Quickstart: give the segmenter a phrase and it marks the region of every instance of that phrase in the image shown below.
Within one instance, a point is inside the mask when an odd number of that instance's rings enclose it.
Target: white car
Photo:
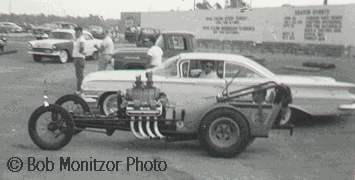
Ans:
[[[239,72],[238,76],[234,80],[230,86],[230,89],[239,89],[271,81],[289,86],[292,94],[293,100],[281,122],[282,125],[290,123],[305,114],[316,116],[346,114],[352,113],[355,108],[355,96],[349,90],[355,88],[355,84],[343,82],[337,82],[334,78],[328,77],[287,75],[276,75],[261,65],[252,60],[240,55],[216,53],[183,53],[167,60],[160,66],[152,69],[154,76],[154,85],[159,88],[167,94],[170,101],[186,109],[191,119],[197,118],[193,116],[199,114],[203,107],[215,101],[216,94],[222,92],[228,82]],[[118,90],[123,91],[131,87],[134,82],[137,75],[144,77],[145,72],[151,70],[117,70],[115,71],[105,71],[92,73],[85,77],[82,87],[84,91],[86,101],[100,107],[102,112],[107,115],[113,112],[117,109],[116,99]],[[204,79],[198,77],[201,72],[202,64],[207,61],[213,62],[218,79]],[[251,96],[240,100],[247,101],[253,101]],[[266,100],[272,95],[267,94]]]
[[[62,63],[65,63],[72,58],[73,47],[75,38],[75,31],[72,29],[60,29],[56,30],[53,30],[48,39],[29,41],[30,50],[28,53],[33,55],[34,61],[39,62],[44,58],[49,58],[54,59]],[[98,39],[93,38],[91,33],[84,30],[83,35],[86,40],[85,45],[85,52],[87,56],[93,58],[91,59],[98,60],[98,50],[94,46],[95,44],[99,44],[103,41]]]

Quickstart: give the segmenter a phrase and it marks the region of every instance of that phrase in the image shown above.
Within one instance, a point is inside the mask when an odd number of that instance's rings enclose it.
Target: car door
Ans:
[[[195,60],[185,59],[177,63],[178,72],[178,76],[175,76],[168,79],[162,86],[163,91],[167,94],[169,101],[177,107],[177,109],[186,109],[186,119],[192,118],[201,113],[208,107],[216,103],[216,96],[223,90],[224,86],[224,81],[222,78],[214,79],[200,79],[198,75],[201,70],[201,64],[200,60]]]
[[[92,56],[94,52],[95,50],[96,52],[96,48],[94,46],[95,42],[93,38],[90,34],[84,33],[83,35],[86,41],[85,44],[85,49],[87,56]]]

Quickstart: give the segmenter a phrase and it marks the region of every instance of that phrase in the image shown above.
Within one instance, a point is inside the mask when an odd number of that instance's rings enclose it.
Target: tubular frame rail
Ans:
[[[237,98],[251,94],[257,92],[273,88],[282,88],[287,92],[285,85],[280,85],[273,81],[269,81],[264,83],[253,86],[252,86],[235,91],[229,92],[225,93],[221,95],[216,97],[217,98],[217,102],[227,102],[235,98]],[[290,134],[292,137],[294,126],[292,125],[272,125],[271,129],[288,130],[290,130]],[[288,101],[286,97],[282,97],[279,103],[277,104],[281,103],[284,107],[285,104],[288,105],[288,103],[292,102],[292,97],[290,93],[289,95],[290,97],[289,102],[285,102]]]

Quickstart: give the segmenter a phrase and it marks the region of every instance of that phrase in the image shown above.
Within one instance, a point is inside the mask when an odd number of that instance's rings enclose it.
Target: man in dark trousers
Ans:
[[[85,58],[85,53],[84,49],[85,45],[85,39],[83,36],[83,28],[79,26],[75,28],[75,38],[73,52],[72,58],[73,56],[73,61],[75,69],[75,72],[77,80],[77,91],[74,93],[80,96],[82,92],[81,87],[82,82],[84,78]]]

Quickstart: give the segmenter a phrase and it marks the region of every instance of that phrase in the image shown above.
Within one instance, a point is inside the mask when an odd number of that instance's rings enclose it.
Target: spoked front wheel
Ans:
[[[74,133],[74,122],[69,112],[65,109],[60,106],[53,104],[48,105],[50,106],[42,106],[36,109],[32,114],[29,121],[29,134],[32,140],[36,145],[42,149],[47,150],[57,150],[62,148],[68,144],[72,138]]]
[[[86,114],[90,114],[91,112],[89,105],[80,97],[76,95],[70,94],[68,95],[66,95],[58,99],[55,103],[56,104],[62,107],[68,111],[72,116],[77,116]],[[76,129],[75,128],[74,135],[75,135],[81,132],[84,127],[76,127],[81,129]]]

